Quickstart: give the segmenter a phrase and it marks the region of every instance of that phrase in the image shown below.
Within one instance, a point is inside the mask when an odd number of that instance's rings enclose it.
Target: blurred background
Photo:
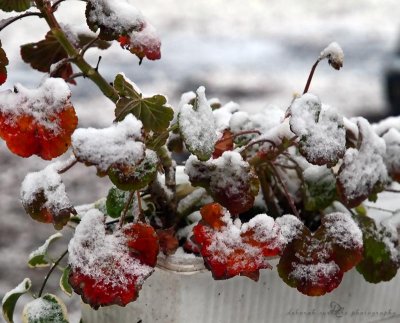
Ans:
[[[200,85],[205,85],[207,98],[218,97],[223,103],[232,100],[237,102],[251,113],[275,105],[285,108],[289,105],[294,93],[300,93],[303,89],[310,69],[322,49],[334,40],[341,45],[345,54],[344,68],[336,72],[325,62],[319,65],[309,91],[320,96],[322,102],[335,107],[346,116],[362,115],[374,121],[391,114],[400,114],[400,61],[399,57],[400,13],[400,0],[338,0],[332,1],[310,0],[215,0],[201,1],[173,0],[135,0],[134,3],[157,29],[162,41],[162,59],[155,62],[144,61],[140,67],[136,57],[115,44],[105,52],[92,49],[87,52],[87,60],[95,65],[101,54],[100,71],[107,80],[112,81],[117,73],[122,71],[146,93],[160,93],[166,95],[172,105],[177,105],[182,92],[196,89]],[[54,231],[53,227],[36,223],[25,214],[19,200],[20,183],[28,172],[40,170],[48,164],[35,157],[24,159],[12,155],[1,140],[0,152],[0,297],[29,275],[37,288],[48,270],[31,270],[25,265],[28,254],[43,242]],[[19,50],[21,44],[42,40],[48,29],[44,22],[35,17],[29,17],[12,25],[0,33],[0,38],[9,58],[9,77],[2,89],[12,88],[16,82],[32,88],[38,86],[45,74],[34,71],[20,59]],[[88,79],[78,79],[78,86],[72,88],[72,100],[78,114],[80,127],[102,127],[110,125],[113,119],[113,106]],[[95,169],[77,165],[64,178],[70,198],[75,205],[93,201],[105,195],[110,187],[108,179],[100,179],[95,176]],[[85,29],[84,2],[69,0],[61,4],[57,17],[65,24]],[[79,322],[79,298],[66,301],[72,313],[71,322]],[[65,238],[54,251],[55,255],[64,250],[70,232],[66,229]],[[53,287],[57,284],[57,274],[49,281]],[[1,20],[10,14],[0,13]]]

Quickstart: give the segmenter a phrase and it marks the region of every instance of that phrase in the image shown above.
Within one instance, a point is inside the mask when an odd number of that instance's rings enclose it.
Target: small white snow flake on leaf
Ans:
[[[358,205],[372,194],[375,194],[383,190],[384,186],[388,181],[388,173],[383,159],[385,155],[386,149],[385,141],[376,134],[366,119],[360,117],[356,119],[359,129],[358,148],[350,148],[347,150],[337,176],[337,183],[342,201],[349,207],[354,207]]]
[[[136,299],[143,283],[152,273],[156,264],[159,247],[156,231],[149,225],[141,223],[130,223],[114,231],[113,233],[106,231],[104,214],[93,208],[84,214],[80,223],[77,227],[75,233],[68,246],[69,264],[71,268],[69,282],[75,292],[81,295],[84,302],[89,304],[94,308],[114,304],[124,306]]]
[[[344,54],[342,49],[338,43],[334,42],[331,42],[320,54],[319,60],[321,60],[327,58],[330,65],[337,70],[339,70],[343,65],[344,58]]]
[[[193,186],[201,186],[207,189],[209,193],[217,202],[221,204],[234,214],[238,214],[249,210],[253,205],[255,197],[258,193],[259,183],[257,178],[250,166],[248,162],[243,160],[242,156],[238,152],[230,151],[225,151],[221,157],[204,162],[198,160],[195,156],[191,156],[186,163],[185,167],[185,171],[188,175]]]
[[[200,247],[200,252],[204,259],[206,265],[211,271],[214,279],[227,279],[238,275],[245,276],[257,281],[259,276],[259,269],[272,268],[268,261],[268,257],[278,255],[280,251],[279,236],[279,227],[275,224],[274,219],[265,214],[260,214],[251,219],[248,223],[242,224],[240,220],[233,221],[229,212],[216,202],[202,207],[201,211],[202,219],[193,229],[193,239]]]
[[[400,132],[392,127],[391,129],[382,136],[386,144],[386,152],[384,156],[384,161],[386,165],[388,172],[393,179],[399,182],[400,180]]]
[[[69,323],[66,308],[63,302],[56,296],[52,294],[46,294],[41,297],[34,300],[25,305],[23,310],[22,319],[23,323],[40,323],[44,322],[63,323]]]
[[[21,198],[22,204],[26,212],[34,219],[40,222],[47,223],[52,223],[56,229],[60,229],[66,225],[72,213],[76,213],[65,191],[65,186],[62,181],[61,176],[57,173],[60,163],[55,163],[51,164],[41,171],[30,173],[26,176],[21,186]]]
[[[78,161],[82,162],[89,166],[92,165],[96,166],[97,170],[100,175],[106,174],[110,167],[114,165],[136,165],[142,161],[145,155],[145,145],[139,140],[142,140],[142,122],[138,120],[132,115],[128,115],[125,119],[107,128],[101,129],[87,128],[89,129],[77,129],[72,138],[72,143],[73,151]]]
[[[311,232],[307,227],[303,226],[303,228],[296,226],[299,233],[287,244],[282,253],[278,266],[278,272],[283,281],[292,287],[297,288],[300,292],[309,296],[319,296],[329,292],[338,287],[342,279],[344,273],[359,263],[362,259],[363,243],[361,230],[349,215],[337,212],[323,216],[321,225],[315,232]]]
[[[199,159],[204,161],[209,159],[213,153],[215,144],[218,138],[216,128],[213,112],[205,96],[205,88],[200,86],[196,92],[197,94],[192,104],[184,104],[181,108],[178,116],[179,128],[184,140],[186,146],[188,150],[199,158]]]
[[[311,164],[332,166],[337,163],[339,159],[343,157],[346,147],[346,133],[343,122],[343,118],[333,109],[325,105],[322,105],[318,97],[312,94],[307,93],[297,99],[295,99],[290,108],[291,115],[290,122],[290,128],[299,138],[299,151]]]
[[[31,288],[32,284],[30,279],[29,278],[25,278],[19,285],[5,294],[2,300],[2,310],[3,316],[7,323],[12,323],[13,321],[13,315],[16,304],[20,296],[28,292]]]
[[[49,262],[47,258],[47,253],[48,249],[52,242],[62,237],[61,233],[57,232],[49,237],[42,246],[41,246],[29,254],[28,259],[28,266],[32,268],[39,267],[46,267],[50,265]]]

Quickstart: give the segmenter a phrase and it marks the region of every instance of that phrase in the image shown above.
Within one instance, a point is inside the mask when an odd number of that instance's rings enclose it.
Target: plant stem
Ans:
[[[16,21],[26,17],[33,16],[37,16],[40,18],[44,17],[43,16],[41,13],[37,12],[26,12],[26,13],[13,17],[6,19],[2,20],[0,24],[0,31],[1,31],[8,26]]]
[[[70,169],[75,165],[76,165],[78,161],[73,154],[68,161],[67,159],[65,166],[61,169],[57,171],[58,174],[62,174],[66,172]]]
[[[145,219],[142,207],[142,205],[140,193],[139,191],[136,191],[137,195],[138,203],[139,212],[139,216],[138,220],[143,223],[145,223]]]
[[[281,177],[279,174],[279,173],[275,166],[271,163],[270,162],[270,166],[275,176],[275,177],[282,187],[284,191],[284,195],[285,195],[290,206],[295,216],[300,219],[300,216],[296,208],[293,200],[288,191],[286,186]]]
[[[392,189],[386,189],[383,191],[387,192],[398,193],[400,193],[400,190]]]
[[[320,59],[319,59],[313,64],[315,65],[313,65],[308,78],[307,81],[306,85],[304,89],[303,94],[307,93],[311,84],[312,79],[316,68],[318,64],[320,61]]]
[[[102,76],[98,71],[89,64],[86,61],[83,57],[73,45],[69,40],[56,19],[53,12],[53,9],[50,2],[45,0],[35,0],[36,6],[40,11],[42,15],[46,20],[54,36],[64,49],[71,60],[82,72],[85,75],[95,83],[105,96],[109,98],[112,102],[116,103],[119,97],[117,92]]]
[[[135,194],[135,191],[131,191],[127,202],[123,211],[123,215],[122,213],[119,223],[120,229],[123,226],[127,213],[129,209],[130,204],[131,204]]]
[[[42,294],[48,280],[54,270],[65,256],[68,252],[68,250],[66,250],[56,261],[52,266],[46,276],[42,284],[41,288],[39,292],[38,297],[41,297]]]

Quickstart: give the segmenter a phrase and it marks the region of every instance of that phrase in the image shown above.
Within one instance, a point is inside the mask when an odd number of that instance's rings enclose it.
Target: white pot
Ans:
[[[312,297],[304,296],[295,289],[288,286],[280,279],[276,270],[262,270],[259,281],[255,282],[245,277],[237,277],[223,281],[214,281],[209,271],[204,270],[202,259],[177,260],[170,257],[159,262],[159,266],[145,284],[140,292],[138,300],[125,307],[114,306],[101,308],[95,311],[85,304],[82,308],[82,318],[84,323],[151,323],[155,322],[166,323],[213,323],[302,322],[306,323],[339,322],[400,322],[400,275],[389,282],[377,284],[370,284],[364,281],[363,277],[354,270],[346,273],[340,286],[332,292],[320,297]],[[270,262],[274,267],[279,260],[275,259]]]

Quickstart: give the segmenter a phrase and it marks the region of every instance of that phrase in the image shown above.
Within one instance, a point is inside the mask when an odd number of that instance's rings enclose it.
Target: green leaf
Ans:
[[[50,294],[45,294],[45,295],[32,301],[25,305],[22,316],[23,323],[50,323],[48,322],[57,323],[69,323],[67,315],[67,311],[65,306],[61,300],[57,296]]]
[[[97,37],[89,34],[81,33],[77,35],[79,42],[79,47],[82,48],[90,43],[91,43],[89,48],[95,48],[93,47],[103,50],[108,49],[111,45],[111,43],[107,41],[101,39],[97,39],[96,41],[93,40]]]
[[[167,100],[163,95],[156,95],[143,98],[143,95],[136,89],[134,84],[127,79],[122,74],[118,74],[115,79],[114,84],[115,88],[121,96],[116,105],[115,115],[117,121],[123,120],[130,112],[138,119],[142,121],[145,131],[163,132],[169,127],[170,123],[173,118],[174,112],[172,108],[166,105]]]
[[[129,197],[129,192],[123,191],[115,187],[112,187],[109,191],[107,196],[106,205],[106,210],[108,215],[113,218],[118,218],[121,214],[121,213],[124,209]]]
[[[15,11],[20,12],[24,11],[30,8],[32,4],[32,1],[28,0],[0,0],[0,9],[7,12]]]
[[[65,268],[59,282],[60,287],[63,292],[70,297],[72,296],[72,292],[73,292],[72,288],[69,283],[69,276],[71,269],[69,266]]]
[[[155,152],[151,150],[147,149],[146,154],[144,160],[137,165],[128,166],[126,165],[121,165],[111,166],[108,173],[110,179],[116,187],[122,190],[129,191],[136,191],[141,189],[147,186],[156,177],[158,164],[158,158]]]
[[[30,289],[32,285],[31,281],[29,278],[25,278],[17,287],[10,291],[6,293],[2,300],[2,310],[4,319],[9,323],[13,323],[13,315],[16,304],[20,296],[28,292]]]
[[[400,265],[399,260],[393,257],[386,242],[392,240],[393,238],[389,232],[382,226],[382,229],[378,229],[373,219],[366,216],[357,216],[357,220],[363,233],[364,248],[363,255],[363,260],[358,264],[356,268],[359,273],[362,274],[365,280],[371,283],[377,283],[390,280],[395,276]]]
[[[304,178],[303,197],[305,210],[310,211],[315,211],[322,210],[329,206],[336,198],[336,180],[332,170],[325,167],[317,166],[311,166],[305,170],[303,174]]]
[[[45,243],[44,244],[34,251],[30,253],[29,257],[28,258],[28,265],[30,268],[45,267],[49,266],[50,264],[47,259],[47,252],[49,247],[52,242],[62,237],[62,233],[56,233],[52,235],[45,241]]]

